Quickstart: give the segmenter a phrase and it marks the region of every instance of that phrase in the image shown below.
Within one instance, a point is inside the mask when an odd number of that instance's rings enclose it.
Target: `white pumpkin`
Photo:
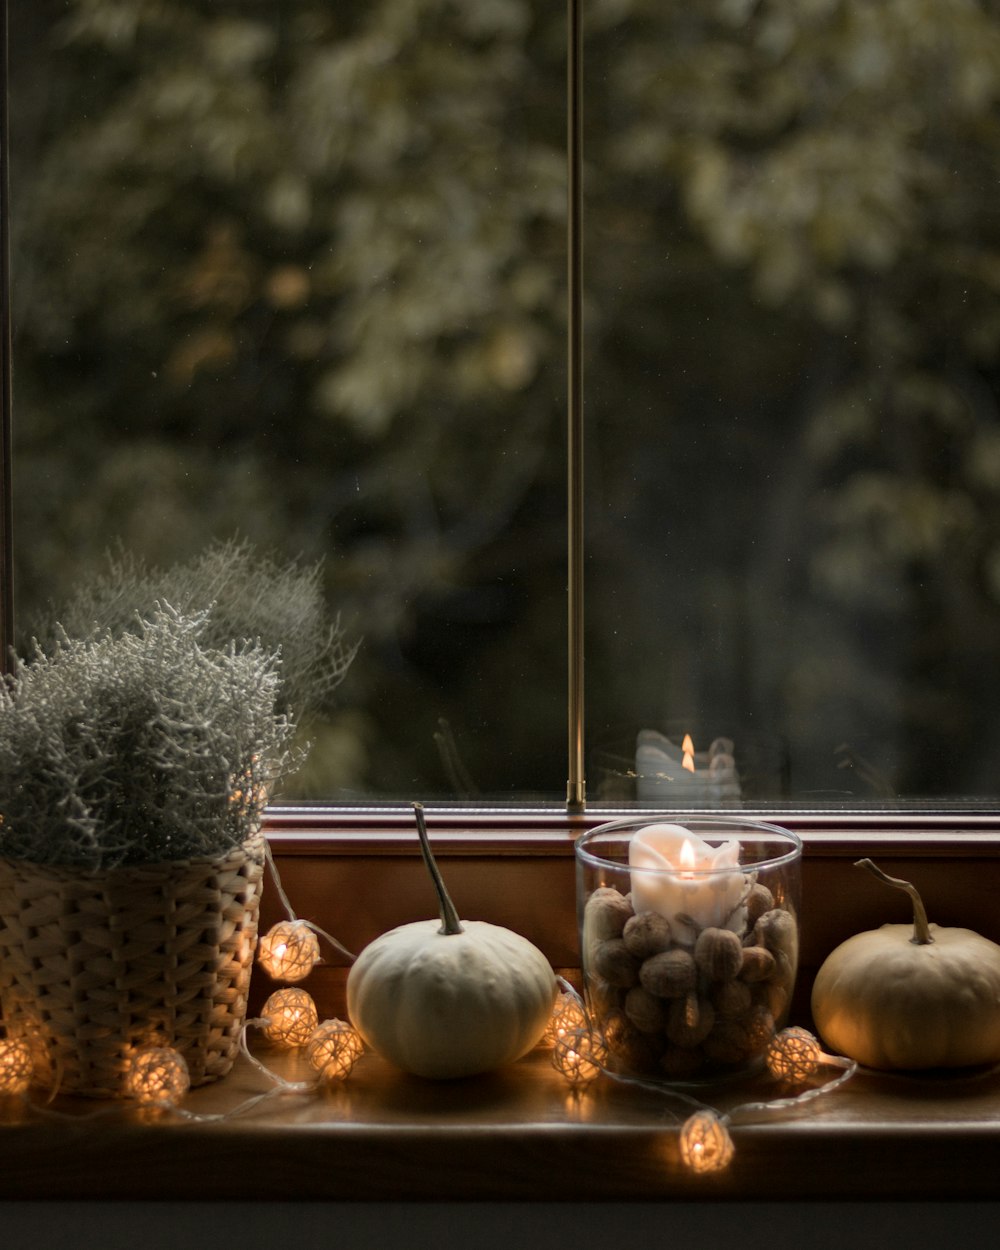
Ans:
[[[360,954],[348,977],[348,1012],[355,1027],[376,1052],[408,1072],[431,1078],[453,1078],[487,1071],[520,1058],[540,1040],[552,1010],[557,988],[552,968],[537,947],[510,930],[481,921],[465,922],[461,933],[443,933],[438,919],[406,924],[376,939]]]
[[[441,919],[414,922],[392,930],[367,945],[351,968],[347,984],[348,1013],[355,1028],[376,1053],[408,1072],[428,1078],[455,1078],[489,1071],[518,1059],[540,1041],[551,1014],[558,988],[553,970],[544,955],[529,940],[505,928],[481,921],[460,922],[431,855],[420,806],[414,804],[424,858],[434,880],[441,905]]]
[[[818,1032],[829,1047],[874,1069],[893,1070],[964,1067],[1000,1061],[1000,946],[971,930],[930,925],[918,894],[912,884],[888,877],[867,860],[859,861],[882,880],[909,893],[914,904],[914,925],[890,924],[851,937],[830,953],[817,974],[812,994],[812,1012]]]

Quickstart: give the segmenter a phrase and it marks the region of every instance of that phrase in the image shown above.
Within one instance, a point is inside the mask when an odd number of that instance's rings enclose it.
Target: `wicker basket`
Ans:
[[[264,862],[264,838],[258,833],[235,851],[214,859],[188,860],[95,873],[0,859],[0,1004],[8,1036],[24,1038],[32,1047],[37,1083],[63,1092],[99,1097],[120,1097],[125,1063],[135,1047],[151,1043],[175,1047],[187,1061],[193,1086],[225,1076],[235,1061],[245,1017],[254,950]]]

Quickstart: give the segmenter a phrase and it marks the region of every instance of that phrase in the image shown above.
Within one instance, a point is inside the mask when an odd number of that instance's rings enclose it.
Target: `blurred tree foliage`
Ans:
[[[652,723],[691,708],[706,733],[729,732],[755,761],[770,793],[954,795],[995,793],[1000,746],[994,709],[1000,672],[998,593],[997,361],[1000,344],[1000,225],[992,192],[1000,170],[1000,13],[997,4],[960,0],[710,0],[694,5],[658,0],[595,0],[590,65],[591,282],[609,295],[594,313],[601,407],[627,398],[628,441],[606,429],[609,514],[629,519],[592,532],[602,601],[630,582],[638,590],[615,608],[620,630],[633,633],[635,680],[622,690],[621,709]]]
[[[112,541],[165,564],[235,532],[289,557],[324,558],[330,605],[362,647],[316,740],[314,791],[561,792],[563,779],[564,7],[513,0],[39,0],[12,12],[18,587],[23,626],[98,566]],[[641,725],[730,734],[756,794],[995,794],[1000,737],[992,711],[1000,694],[1000,222],[994,206],[1000,168],[1000,4],[987,0],[589,0],[587,15],[588,720],[596,747],[628,745]]]
[[[564,476],[558,461],[564,195],[558,18],[547,36],[522,0],[491,0],[471,6],[437,0],[297,0],[293,5],[186,0],[72,0],[15,14],[14,173],[18,390],[19,619],[28,627],[37,606],[89,571],[115,536],[153,563],[168,564],[236,531],[280,553],[326,558],[331,609],[363,644],[330,724],[316,727],[316,787],[448,789],[434,737],[448,720],[452,739],[478,739],[483,786],[538,785],[564,738],[559,700],[514,713],[502,691],[515,677],[482,674],[476,657],[485,640],[503,652],[511,628],[524,624],[538,641],[515,650],[529,705],[557,629],[543,617],[553,598],[550,551],[525,545],[525,532],[557,536]],[[547,60],[532,61],[525,45],[538,37],[552,45]]]

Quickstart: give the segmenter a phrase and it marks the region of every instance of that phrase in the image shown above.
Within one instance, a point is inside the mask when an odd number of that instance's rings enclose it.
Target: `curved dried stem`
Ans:
[[[911,940],[914,944],[923,945],[932,943],[934,939],[931,935],[925,907],[917,890],[910,882],[888,876],[869,859],[863,859],[856,862],[855,866],[865,868],[881,881],[908,894],[913,904],[914,932]]]
[[[434,883],[438,896],[442,923],[441,934],[453,935],[465,932],[446,888],[430,847],[422,805],[416,801],[413,805],[423,858]]]

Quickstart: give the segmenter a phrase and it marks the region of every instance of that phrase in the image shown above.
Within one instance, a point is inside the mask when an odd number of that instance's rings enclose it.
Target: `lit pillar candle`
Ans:
[[[629,850],[633,907],[636,912],[655,911],[667,919],[675,940],[691,944],[702,929],[709,927],[726,928],[741,933],[745,919],[741,903],[747,882],[739,868],[740,845],[736,838],[727,839],[718,846],[712,846],[686,827],[672,824],[652,824],[639,830],[630,841]]]

